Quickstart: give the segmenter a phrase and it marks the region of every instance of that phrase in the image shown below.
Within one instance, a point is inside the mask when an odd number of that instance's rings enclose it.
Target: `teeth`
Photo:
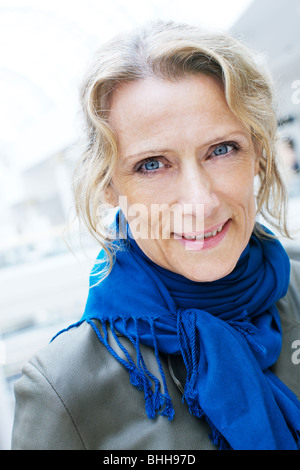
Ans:
[[[216,236],[217,233],[221,232],[222,228],[223,230],[223,225],[218,228],[219,229],[212,231],[214,232],[207,232],[206,234],[202,235],[194,236],[184,235],[183,237],[188,240],[201,240],[212,237]]]

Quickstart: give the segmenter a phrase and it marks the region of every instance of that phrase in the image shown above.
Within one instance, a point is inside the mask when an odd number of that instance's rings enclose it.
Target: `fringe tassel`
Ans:
[[[136,367],[129,354],[125,347],[121,343],[115,331],[113,324],[111,322],[111,330],[114,337],[117,343],[120,348],[124,353],[127,359],[128,363],[128,367],[126,366],[129,372],[130,380],[131,384],[141,391],[144,391],[146,407],[147,413],[149,417],[153,418],[152,404],[153,400],[151,395],[152,395],[151,385],[150,385],[144,373],[143,375],[139,362],[141,361],[137,361],[138,367]],[[140,353],[138,351],[138,357],[140,357]]]
[[[182,313],[179,309],[178,314],[177,328],[178,336],[178,340],[185,365],[187,373],[185,388],[183,396],[183,400],[187,403],[190,413],[196,417],[201,418],[205,415],[199,403],[196,388],[197,366],[199,357],[199,349],[197,344],[196,331],[196,316],[194,312],[190,316],[191,329],[190,346],[187,339],[187,335],[183,328],[181,318]]]
[[[206,416],[206,420],[209,426],[210,426],[211,432],[209,436],[213,444],[220,448],[218,449],[221,450],[233,450],[229,443],[209,419]]]
[[[196,399],[196,398],[190,396],[185,393],[184,396],[184,398],[189,408],[190,413],[194,416],[198,418],[203,418],[201,417],[205,416],[203,411]]]
[[[163,384],[164,390],[164,394],[160,396],[162,397],[162,398],[160,414],[164,416],[167,416],[169,420],[172,420],[175,414],[172,402],[168,392],[168,390],[165,376],[160,359],[156,335],[155,331],[154,320],[155,319],[150,319],[150,324],[154,345],[154,349],[157,362],[161,376]]]
[[[191,378],[192,370],[192,366],[191,368],[192,361],[190,351],[189,349],[187,336],[182,324],[181,318],[182,314],[181,310],[179,309],[177,313],[177,336],[180,349],[187,373],[186,382],[189,382]]]
[[[159,356],[157,341],[153,319],[149,320],[153,337],[153,343],[155,354],[161,377],[164,390],[161,392],[161,384],[158,378],[153,375],[147,368],[140,349],[140,337],[139,333],[138,320],[135,318],[135,338],[129,334],[126,325],[126,319],[123,317],[124,328],[126,338],[129,339],[135,349],[137,355],[135,363],[127,350],[121,342],[116,332],[113,322],[110,320],[110,328],[114,339],[126,358],[126,360],[119,356],[109,343],[108,337],[108,333],[105,321],[101,320],[103,335],[92,320],[86,320],[95,332],[98,338],[116,360],[128,370],[131,384],[139,390],[144,392],[145,406],[146,412],[149,419],[154,419],[158,413],[172,420],[174,416],[174,410],[171,399],[168,392],[165,375],[163,369]],[[152,387],[152,382],[154,385],[154,393]]]

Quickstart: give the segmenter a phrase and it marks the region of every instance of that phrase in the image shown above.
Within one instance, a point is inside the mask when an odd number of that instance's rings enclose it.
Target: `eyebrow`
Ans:
[[[168,153],[174,151],[171,149],[165,149],[159,148],[161,149],[151,149],[141,152],[134,154],[133,154],[126,156],[125,154],[126,161],[142,157],[146,155],[153,154],[158,155],[162,153]]]
[[[224,135],[220,136],[216,136],[208,141],[201,145],[201,147],[206,147],[215,144],[232,140],[234,138],[241,137],[248,140],[246,132],[236,131],[235,132],[231,132],[227,133]],[[163,149],[164,148],[160,148],[158,149],[151,149],[136,153],[135,154],[125,155],[125,159],[128,160],[126,161],[142,157],[146,155],[153,154],[157,155],[163,153],[169,153],[173,151],[171,148],[167,148]]]

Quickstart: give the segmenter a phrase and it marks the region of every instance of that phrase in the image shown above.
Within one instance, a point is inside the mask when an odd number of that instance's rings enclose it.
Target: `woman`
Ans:
[[[300,368],[291,361],[293,342],[300,337],[300,266],[289,260],[282,246],[270,232],[255,221],[258,212],[277,221],[277,228],[287,235],[284,213],[285,193],[275,159],[276,121],[270,80],[245,47],[228,35],[203,33],[194,27],[158,22],[139,31],[113,40],[99,51],[82,88],[82,102],[86,117],[88,144],[75,178],[77,209],[103,248],[91,274],[90,292],[82,319],[58,335],[24,367],[23,376],[16,386],[16,412],[13,436],[13,449],[298,449],[300,425]],[[106,229],[98,210],[108,205],[120,208],[111,229]]]

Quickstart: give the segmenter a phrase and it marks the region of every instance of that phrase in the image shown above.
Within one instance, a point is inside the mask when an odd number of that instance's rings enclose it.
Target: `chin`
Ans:
[[[234,270],[237,260],[231,263],[233,264],[228,264],[219,266],[216,264],[210,263],[209,267],[204,265],[201,269],[197,268],[196,270],[188,270],[184,273],[180,273],[188,279],[195,282],[213,282],[223,278],[230,274]]]

